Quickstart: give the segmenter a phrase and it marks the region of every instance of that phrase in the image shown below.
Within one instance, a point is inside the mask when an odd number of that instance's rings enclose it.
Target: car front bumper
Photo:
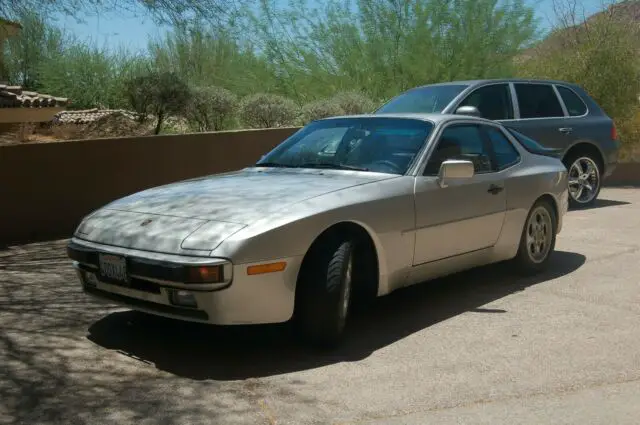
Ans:
[[[245,264],[232,264],[229,260],[206,257],[188,257],[142,251],[99,244],[73,238],[69,244],[68,251],[84,292],[98,299],[148,313],[181,320],[221,325],[278,323],[288,321],[293,313],[297,274],[302,261],[302,256],[284,258]],[[137,273],[131,275],[127,283],[109,281],[101,276],[97,262],[86,260],[88,254],[103,253],[121,255],[129,262],[150,261],[177,266],[184,264],[223,264],[225,280],[219,283],[205,284],[193,284],[166,280],[158,277],[157,270],[148,269],[147,276]],[[286,264],[284,270],[267,272],[259,274],[249,274],[248,267],[282,262]]]

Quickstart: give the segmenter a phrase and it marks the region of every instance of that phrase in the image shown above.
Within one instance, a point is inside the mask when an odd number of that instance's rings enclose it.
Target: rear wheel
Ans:
[[[601,166],[598,160],[591,155],[592,154],[577,152],[568,156],[564,162],[568,170],[569,190],[569,203],[572,208],[578,208],[591,206],[596,200],[601,188]]]
[[[541,199],[536,202],[531,209],[525,223],[522,233],[518,252],[514,262],[518,272],[526,275],[533,274],[541,271],[547,266],[550,256],[555,248],[557,220],[554,208],[548,200]]]
[[[299,289],[296,294],[295,324],[301,338],[313,345],[327,348],[337,345],[342,339],[350,307],[353,283],[354,245],[351,240],[335,239],[316,247],[308,263],[303,266],[298,283]]]

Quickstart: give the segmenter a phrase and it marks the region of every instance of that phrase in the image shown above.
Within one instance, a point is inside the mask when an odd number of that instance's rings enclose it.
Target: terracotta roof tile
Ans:
[[[51,95],[28,91],[24,91],[21,86],[16,86],[0,85],[0,108],[32,108],[55,107],[65,107],[69,103],[67,98],[55,97]]]
[[[56,114],[54,118],[54,123],[65,124],[85,124],[97,121],[106,117],[117,116],[121,116],[133,121],[137,119],[137,114],[134,112],[118,109],[89,109],[87,110],[82,110],[62,111]]]

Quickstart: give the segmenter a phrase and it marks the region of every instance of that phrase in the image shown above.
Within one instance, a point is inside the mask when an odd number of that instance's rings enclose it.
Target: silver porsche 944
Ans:
[[[500,123],[472,116],[431,114],[378,114],[327,118],[310,123],[282,142],[253,166],[237,171],[192,179],[145,190],[115,201],[89,214],[81,221],[69,243],[68,250],[85,293],[137,310],[172,318],[221,325],[292,322],[307,342],[333,346],[340,341],[352,303],[370,300],[403,287],[481,265],[508,260],[521,272],[534,273],[543,269],[548,262],[568,207],[568,172],[556,153]]]

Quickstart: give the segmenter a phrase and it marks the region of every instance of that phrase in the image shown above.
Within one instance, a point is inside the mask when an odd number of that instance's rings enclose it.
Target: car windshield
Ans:
[[[392,99],[377,110],[376,113],[439,113],[459,94],[469,85],[455,84],[446,84],[444,85],[434,85],[419,87],[405,92]]]
[[[262,158],[256,165],[264,167],[309,168],[321,168],[355,170],[400,174],[405,174],[427,139],[433,127],[433,123],[421,120],[385,117],[348,117],[321,120],[312,122],[291,136]]]

